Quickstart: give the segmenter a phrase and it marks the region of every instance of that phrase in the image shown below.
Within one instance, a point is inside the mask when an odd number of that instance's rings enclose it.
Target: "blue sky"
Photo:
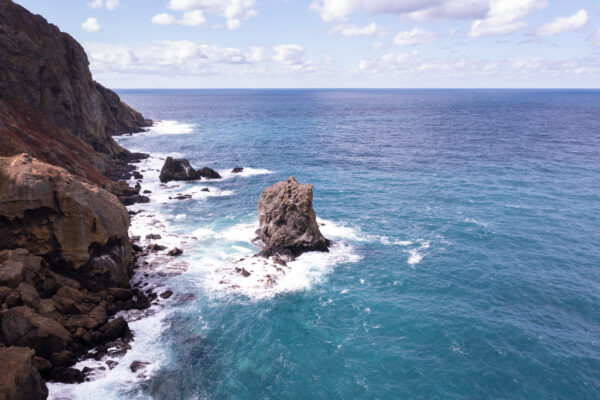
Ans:
[[[581,0],[210,0],[18,0],[16,2],[43,16],[82,43],[88,54],[95,79],[111,88],[264,88],[279,87],[470,88],[561,87],[600,88],[600,1]]]

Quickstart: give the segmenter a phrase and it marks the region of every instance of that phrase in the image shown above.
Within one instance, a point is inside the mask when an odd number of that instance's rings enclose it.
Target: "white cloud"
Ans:
[[[188,26],[203,26],[206,22],[206,18],[201,10],[191,10],[193,11],[188,11],[183,14],[181,19],[177,20],[173,15],[167,13],[163,13],[155,15],[152,19],[152,23],[158,25],[169,25],[176,24]]]
[[[385,48],[388,47],[384,42],[379,41],[374,43],[370,46],[370,49],[375,50],[380,50]]]
[[[548,23],[544,25],[537,30],[537,36],[549,36],[568,31],[578,30],[579,29],[586,25],[589,19],[587,13],[583,8],[573,15],[569,17],[559,17]]]
[[[349,15],[359,12],[382,14],[394,14],[404,16],[410,19],[418,20],[435,19],[461,19],[482,17],[488,9],[490,0],[315,0],[310,4],[310,9],[318,13],[324,21],[334,21],[343,20]]]
[[[398,46],[407,46],[426,43],[430,43],[435,41],[436,37],[435,33],[420,29],[416,27],[410,31],[404,31],[397,34],[393,39],[393,43]]]
[[[486,14],[490,7],[490,0],[447,0],[431,6],[426,6],[422,9],[405,14],[404,17],[414,21],[440,20],[463,19],[477,19],[485,17]]]
[[[91,4],[90,2],[90,7],[97,9],[105,8],[112,11],[119,7],[120,0],[94,0]]]
[[[303,47],[295,44],[287,44],[275,46],[271,49],[263,47],[251,47],[249,51],[245,51],[235,48],[230,48],[184,40],[180,41],[160,41],[146,46],[135,48],[128,45],[118,45],[99,43],[86,43],[85,48],[90,60],[92,70],[96,73],[116,72],[121,73],[150,74],[167,76],[173,74],[190,75],[215,73],[219,66],[228,66],[277,65],[279,71],[298,71],[309,72],[314,70],[314,63],[305,59],[305,51]]]
[[[86,31],[89,32],[98,32],[102,29],[97,18],[95,17],[89,17],[83,24],[82,22],[81,28]]]
[[[152,23],[158,25],[167,25],[175,23],[175,18],[174,16],[167,13],[156,14],[152,19]]]
[[[339,34],[346,37],[366,36],[383,35],[387,34],[389,32],[388,28],[381,27],[374,22],[362,27],[359,27],[353,24],[342,24],[334,26],[328,30],[328,34],[332,35]]]
[[[189,26],[203,26],[206,22],[206,18],[201,10],[193,10],[191,11],[186,11],[178,22],[179,24]]]
[[[508,34],[522,29],[528,24],[521,19],[533,11],[543,8],[547,5],[547,0],[492,0],[488,14],[484,19],[479,19],[473,22],[468,36],[477,37],[489,35],[499,35]]]
[[[228,29],[238,29],[241,25],[241,21],[257,15],[257,11],[253,8],[256,6],[256,0],[170,0],[167,5],[168,8],[175,11],[183,11],[188,12],[199,11],[208,14],[212,14],[220,16],[226,19]]]

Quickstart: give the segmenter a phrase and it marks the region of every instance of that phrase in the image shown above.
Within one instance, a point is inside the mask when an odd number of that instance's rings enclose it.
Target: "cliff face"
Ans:
[[[138,131],[151,123],[120,100],[118,95],[94,81],[88,67],[89,62],[83,48],[70,36],[10,0],[0,0],[0,378],[0,399],[45,398],[48,393],[40,377],[65,382],[82,382],[86,372],[68,367],[92,347],[120,339],[123,344],[132,337],[124,318],[107,319],[122,309],[148,308],[150,301],[139,289],[130,289],[129,278],[132,272],[132,247],[128,237],[129,214],[114,194],[135,199],[140,187],[131,188],[123,181],[116,181],[133,168],[126,163],[144,155],[132,154],[118,145],[110,135]]]
[[[10,0],[0,0],[0,122],[0,132],[12,132],[11,136],[21,136],[17,131],[20,125],[7,127],[6,120],[11,120],[11,114],[28,113],[28,109],[38,111],[29,116],[29,122],[38,123],[38,133],[46,134],[44,126],[47,119],[66,134],[90,145],[93,150],[114,158],[126,159],[129,154],[112,139],[111,135],[129,132],[137,132],[151,123],[121,101],[117,94],[93,81],[89,68],[89,61],[83,48],[69,35],[62,32],[39,15],[35,15]],[[3,156],[13,155],[25,150],[38,157],[39,150],[22,140],[18,150],[3,146]],[[83,157],[83,161],[90,163],[102,172],[107,168],[107,158],[98,155]],[[48,132],[47,136],[65,146],[65,140],[58,139],[56,132]],[[78,145],[79,153],[90,153],[89,149],[83,149]]]

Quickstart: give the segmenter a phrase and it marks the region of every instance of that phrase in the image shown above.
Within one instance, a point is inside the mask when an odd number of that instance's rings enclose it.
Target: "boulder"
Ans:
[[[214,170],[208,167],[203,167],[203,168],[197,171],[198,175],[203,178],[208,179],[220,179],[222,178],[220,174]]]
[[[159,178],[161,182],[165,183],[170,181],[177,180],[196,180],[200,179],[200,176],[196,170],[192,167],[187,159],[175,159],[169,156],[166,160],[161,170]]]
[[[19,306],[0,313],[0,332],[6,344],[12,346],[21,346],[33,348],[38,356],[49,358],[51,354],[67,349],[72,339],[71,335],[64,327],[54,320],[40,315],[30,308],[26,306]]]
[[[176,247],[172,248],[167,254],[171,256],[179,256],[179,255],[183,254],[183,250],[180,249]]]
[[[124,286],[128,284],[128,269],[131,257],[131,249],[128,238],[129,214],[115,196],[104,190],[81,181],[62,168],[43,163],[25,154],[8,158],[0,157],[0,248],[26,248],[32,255],[42,257],[51,265],[60,266],[61,272],[95,288],[100,288],[109,284],[113,286]],[[38,260],[29,258],[27,262],[35,264]]]
[[[294,177],[290,177],[285,181],[279,182],[264,190],[258,200],[259,236],[265,246],[260,255],[267,257],[278,254],[293,258],[307,251],[328,251],[331,242],[321,234],[313,207],[313,185],[298,183]]]
[[[27,250],[22,248],[20,249],[0,251],[0,285],[7,286],[13,288],[17,287],[22,281],[27,282],[31,281],[40,270],[41,268],[42,258],[34,256]]]
[[[35,353],[31,348],[17,347],[10,347],[6,348],[0,348],[0,399],[13,400],[42,400],[47,398],[48,392],[47,388],[39,373],[34,366],[34,357]]]

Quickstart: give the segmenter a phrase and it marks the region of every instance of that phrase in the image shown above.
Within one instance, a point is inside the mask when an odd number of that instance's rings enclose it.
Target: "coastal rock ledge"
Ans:
[[[332,241],[325,238],[320,232],[313,206],[313,184],[299,184],[293,176],[284,181],[279,182],[265,189],[258,200],[258,214],[260,226],[258,233],[260,239],[266,247],[259,254],[264,257],[279,255],[293,259],[305,252],[312,251],[328,251]]]

